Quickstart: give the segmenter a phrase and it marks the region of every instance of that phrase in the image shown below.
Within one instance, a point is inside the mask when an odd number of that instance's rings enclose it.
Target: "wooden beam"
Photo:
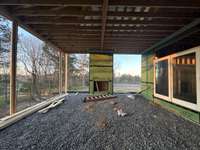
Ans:
[[[55,44],[50,41],[49,41],[42,36],[27,25],[16,17],[12,14],[7,11],[7,9],[5,9],[5,8],[1,6],[1,1],[0,3],[0,14],[9,19],[12,21],[15,20],[17,21],[18,25],[24,29],[38,38],[43,41],[44,41],[54,48],[57,49],[59,48],[55,45]]]
[[[101,5],[99,0],[76,0],[70,1],[62,0],[58,1],[54,0],[33,0],[35,1],[29,0],[11,0],[7,1],[5,0],[1,0],[0,6],[1,5],[8,5],[12,6],[13,5],[20,5],[41,6],[55,6],[59,7],[76,6],[86,6],[99,5],[99,6]]]
[[[157,43],[156,43],[144,51],[143,53],[146,53],[150,51],[156,51],[160,50],[160,49],[170,45],[182,39],[187,37],[192,34],[197,32],[200,31],[200,18],[199,18],[195,20],[189,24],[180,29],[167,37]]]
[[[51,30],[51,32],[57,32],[59,31],[68,33],[81,32],[84,30],[84,31],[91,32],[89,31],[94,32],[101,31],[101,26],[92,26],[68,25],[60,25],[36,24],[38,25],[34,24],[36,25],[31,25],[31,27],[38,31],[46,31]],[[140,23],[136,25],[134,24],[125,24],[125,26],[123,26],[120,24],[115,25],[111,26],[107,26],[106,29],[107,32],[110,32],[114,30],[128,30],[130,31],[139,30],[158,31],[162,31],[175,30],[180,28],[180,26],[168,26],[162,25],[164,26],[159,25],[157,26],[149,24],[145,26],[145,24],[139,24],[143,22],[140,22]]]
[[[88,19],[73,17],[63,17],[59,18],[55,17],[24,17],[20,17],[26,24],[42,26],[47,26],[47,25],[56,27],[59,26],[61,27],[62,26],[66,27],[68,24],[68,27],[75,28],[79,27],[82,28],[92,27],[91,23],[99,26],[95,26],[96,28],[101,27],[102,23],[100,19],[95,19],[97,20],[92,19]],[[114,20],[107,20],[106,23],[109,24],[113,24],[111,25],[117,24],[122,25],[120,24],[133,25],[142,25],[161,26],[182,26],[190,22],[191,21],[191,17],[190,19],[155,19],[149,20],[146,18],[143,19],[145,20],[138,20],[140,19],[132,20],[130,17],[128,20],[124,20],[122,17],[120,20],[112,19]],[[79,25],[82,24],[82,26]]]
[[[64,41],[60,40],[62,41],[56,41],[56,40],[54,41],[60,44],[64,44],[69,45],[67,44],[72,45],[87,44],[91,45],[89,44],[99,45],[99,40],[93,41],[74,41],[76,40],[72,41],[67,42],[69,41]],[[121,41],[123,42],[116,41],[112,40],[114,41],[105,41],[105,44],[113,44],[111,43],[116,44],[120,44],[118,45],[123,44],[135,44],[139,42],[139,44],[142,44],[152,42],[156,42],[151,40],[147,41],[143,40],[142,42],[142,40],[134,41]]]
[[[144,35],[139,36],[135,35],[130,36],[132,35],[128,36],[120,36],[122,37],[116,36],[117,37],[113,36],[114,37],[110,36],[106,36],[105,39],[108,40],[144,40],[148,39],[146,40],[155,39],[161,39],[159,38],[164,36],[160,35],[162,36],[153,36],[149,35],[145,36],[146,35],[142,36]],[[53,37],[49,39],[54,40],[60,40],[58,39],[63,40],[89,40],[87,41],[94,40],[98,40],[101,38],[98,36],[79,36],[81,37],[75,36],[53,36]]]
[[[16,69],[17,65],[16,67],[17,57],[17,46],[18,30],[18,25],[16,21],[13,21],[12,28],[11,39],[11,43],[10,60],[10,115],[14,114],[15,112],[16,114]]]
[[[110,4],[108,5],[115,6],[131,6],[135,7],[139,6],[144,7],[150,6],[148,7],[167,8],[196,8],[200,7],[200,4],[198,0],[189,0],[191,1],[185,0],[167,1],[160,0],[148,1],[148,2],[145,0],[124,0],[122,1],[110,0]],[[50,0],[27,0],[5,0],[1,0],[0,6],[1,5],[22,5],[41,6],[100,6],[101,4],[99,0],[80,0],[66,1],[60,0],[62,1]]]
[[[124,34],[122,33],[133,34],[139,33],[152,32],[169,32],[173,32],[181,28],[179,27],[158,27],[153,26],[141,27],[131,27],[125,26],[127,27],[107,27],[106,31],[104,32],[108,33],[112,33],[115,34],[119,33]],[[42,34],[46,34],[53,35],[55,33],[60,33],[61,35],[72,34],[99,34],[101,33],[100,30],[96,29],[92,30],[82,30],[64,29],[60,29],[44,30],[45,31],[37,29],[39,30],[36,30]]]
[[[126,54],[140,54],[143,49],[139,47],[126,47],[120,48],[116,47],[118,48],[113,48],[113,53]],[[94,49],[100,49],[100,47],[76,47],[77,48],[70,47],[66,47],[66,49],[70,48],[69,49],[71,50],[67,50],[65,52],[70,53],[81,53],[83,54],[88,53],[92,53],[91,49],[90,51],[91,48]],[[95,52],[97,51],[92,51]]]
[[[90,11],[82,10],[75,8],[69,9],[71,8],[65,9],[63,9],[58,11],[54,11],[46,9],[38,9],[37,7],[34,9],[17,9],[19,10],[14,9],[12,12],[17,16],[27,16],[32,17],[36,16],[39,17],[43,16],[50,17],[72,17],[78,17],[91,16],[100,17],[101,15],[100,11]],[[129,12],[110,12],[109,10],[107,15],[111,17],[142,17],[147,18],[149,17],[154,19],[157,18],[164,18],[164,19],[168,18],[172,18],[177,19],[177,18],[181,19],[194,18],[199,16],[199,11],[190,12],[190,10],[186,12],[186,10],[184,9],[182,9],[176,12],[176,13],[166,10],[162,11],[162,9],[155,12],[153,11],[148,12],[150,13],[138,12],[133,12],[135,11]]]
[[[104,39],[106,27],[107,15],[108,6],[109,0],[103,0],[102,11],[102,23],[101,38],[101,47],[102,51],[104,47]]]
[[[196,8],[200,7],[200,4],[198,0],[189,0],[191,1],[185,0],[179,0],[173,1],[163,0],[165,1],[161,0],[153,0],[146,2],[148,1],[142,0],[120,0],[122,1],[111,0],[110,5],[113,6],[131,6],[138,7],[136,6],[144,7],[148,7],[165,8],[176,8],[174,9],[179,8]]]
[[[142,41],[150,41],[162,39],[159,37],[152,37],[154,36],[150,37],[152,36],[147,37],[143,36],[144,37],[140,36],[142,37],[135,37],[131,36],[133,37],[123,37],[125,38],[117,37],[108,37],[106,38],[105,36],[105,41],[107,42],[118,41],[116,42],[122,41],[120,42],[124,42],[128,41],[126,42]],[[92,38],[88,38],[72,37],[58,37],[54,38],[55,37],[51,38],[52,41],[63,42],[61,41],[66,42],[90,42],[99,41],[100,38],[96,37]]]
[[[139,37],[144,38],[142,37],[147,38],[147,37],[152,38],[150,37],[154,38],[159,37],[163,37],[170,34],[171,33],[173,32],[136,32],[134,33],[130,32],[132,33],[124,32],[119,32],[117,33],[107,33],[106,32],[105,37],[110,38],[134,38]],[[68,38],[66,37],[71,38],[78,38],[76,37],[85,38],[100,38],[100,34],[94,33],[87,34],[81,33],[75,33],[71,34],[65,33],[55,33],[47,34],[49,33],[45,34],[45,33],[43,34],[47,36],[45,37],[51,39],[55,39],[59,38],[57,39]]]
[[[62,51],[59,51],[59,94],[62,94],[62,74],[63,70],[62,69],[63,65],[62,67],[63,63],[62,65]]]
[[[150,46],[151,44],[146,43],[144,44],[140,44],[124,45],[114,45],[116,44],[112,45],[105,45],[106,50],[107,49],[118,48],[124,49],[129,48],[138,48],[143,49],[144,47],[146,48]],[[88,49],[95,48],[100,49],[100,45],[92,44],[88,44],[76,45],[62,44],[58,44],[61,46],[65,49],[73,50],[74,49],[84,48]],[[67,52],[66,50],[65,52]]]
[[[149,43],[154,42],[159,40],[160,39],[155,40],[151,40],[151,39],[149,40],[126,40],[128,41],[123,40],[119,41],[121,40],[108,40],[103,43],[108,44],[135,44],[139,42],[142,44],[145,43]],[[66,44],[77,44],[75,45],[84,44],[98,44],[99,40],[87,41],[89,40],[82,41],[84,40],[54,40],[55,42],[61,44],[61,43]]]
[[[66,53],[64,54],[65,58],[65,93],[69,92],[68,91],[68,78],[69,76],[68,77],[69,71],[68,66],[69,68],[68,63],[68,59],[69,55]]]
[[[0,131],[1,131],[5,128],[9,126],[26,117],[38,111],[54,102],[59,100],[65,97],[66,96],[68,95],[66,94],[64,94],[60,96],[56,96],[51,98],[47,100],[32,106],[22,110],[23,111],[20,111],[12,115],[5,117],[1,119],[0,120]]]

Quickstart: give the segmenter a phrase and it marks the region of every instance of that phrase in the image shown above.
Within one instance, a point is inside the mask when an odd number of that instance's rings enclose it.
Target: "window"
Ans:
[[[118,54],[114,54],[113,57],[113,79],[113,89],[115,93],[132,93],[141,91],[141,87],[142,88],[140,83],[141,81],[141,55],[132,55]],[[148,73],[152,71],[149,68]]]
[[[177,53],[167,57],[158,59],[154,61],[154,69],[155,74],[154,79],[154,95],[159,98],[170,101],[170,102],[195,110],[200,111],[200,56],[200,47],[196,47],[191,49]]]
[[[17,59],[17,84],[16,88],[17,96],[17,111],[20,111],[43,101],[57,94],[58,94],[59,62],[59,55],[58,51],[42,41],[22,28],[18,26],[18,36]]]
[[[167,96],[169,96],[168,91],[169,90],[168,87],[168,60],[162,60],[164,61],[157,62],[156,65],[156,93]]]
[[[197,103],[196,84],[196,55],[195,53],[191,53],[189,54],[173,58],[173,97],[179,99],[181,99],[188,102],[196,104]]]
[[[69,70],[68,78],[69,76],[68,80],[69,84],[68,91],[74,92],[75,91],[84,92],[88,92],[89,90],[89,54],[70,54],[68,60],[68,72]]]
[[[170,100],[169,95],[169,72],[170,74],[169,69],[170,71],[169,67],[169,63],[170,61],[169,57],[165,57],[157,60],[155,60],[154,69],[155,74],[154,81],[155,85],[154,83],[154,95],[158,97],[169,101]]]
[[[10,70],[9,72],[10,63],[9,54],[10,56],[11,41],[12,23],[11,21],[4,17],[0,15],[0,118],[4,117],[8,115],[9,115],[10,93],[9,84],[10,86],[10,75],[9,77]]]

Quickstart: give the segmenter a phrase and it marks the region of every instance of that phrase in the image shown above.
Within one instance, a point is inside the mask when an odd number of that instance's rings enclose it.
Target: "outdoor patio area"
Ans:
[[[77,150],[84,150],[105,149],[109,150],[136,149],[170,149],[168,150],[178,149],[182,150],[189,149],[199,149],[200,145],[200,130],[199,125],[186,120],[150,102],[139,95],[134,98],[128,98],[126,94],[121,95],[117,95],[117,98],[108,100],[87,103],[83,103],[83,100],[86,94],[69,94],[72,96],[67,96],[64,103],[46,113],[42,114],[37,112],[5,129],[0,132],[0,149],[4,150],[25,149],[23,150],[34,149],[43,149],[54,150],[58,149]],[[121,108],[128,116],[122,117],[117,115],[116,108]]]

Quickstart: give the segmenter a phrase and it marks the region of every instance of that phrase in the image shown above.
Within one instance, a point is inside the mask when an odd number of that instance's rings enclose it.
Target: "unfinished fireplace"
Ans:
[[[109,87],[109,82],[107,81],[94,81],[94,92],[99,92],[108,91],[109,90],[108,85]]]
[[[112,94],[113,90],[113,55],[111,54],[90,54],[90,66],[89,71],[90,87],[89,85],[90,90],[90,94],[96,94],[94,95],[105,94]]]

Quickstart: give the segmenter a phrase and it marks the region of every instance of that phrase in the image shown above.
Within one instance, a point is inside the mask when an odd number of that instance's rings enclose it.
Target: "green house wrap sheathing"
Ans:
[[[105,94],[112,94],[113,92],[113,55],[111,54],[90,54],[90,58],[89,73],[90,84],[89,86],[90,90],[90,94],[96,94],[94,95]],[[108,83],[108,89],[107,91],[99,92],[95,92],[94,89],[94,82],[97,81],[107,81]]]
[[[153,99],[152,94],[153,96],[153,71],[154,73],[153,66],[153,61],[154,55],[142,55],[142,63],[140,64],[142,64],[141,68],[142,66],[141,72],[142,70],[141,76],[142,88],[143,92],[142,93],[146,98],[151,100]]]
[[[170,111],[171,111],[185,118],[195,122],[200,123],[200,113],[183,107],[166,101],[158,98],[153,97],[154,85],[154,69],[153,64],[154,54],[144,54],[146,55],[142,55],[141,70],[141,76],[142,88],[143,90],[142,95],[149,100],[151,100],[155,103]]]

